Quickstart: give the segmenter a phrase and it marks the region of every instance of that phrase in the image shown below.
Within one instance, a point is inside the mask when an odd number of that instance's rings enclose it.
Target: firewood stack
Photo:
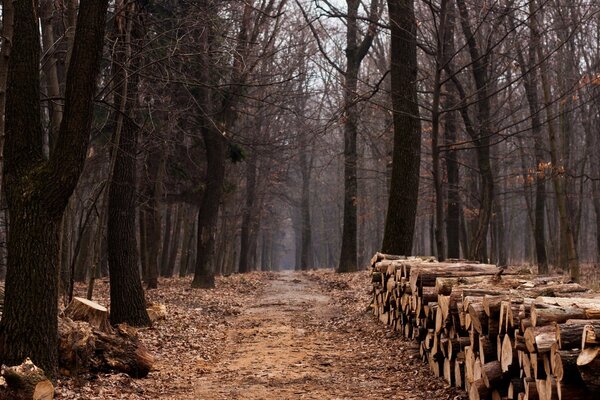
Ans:
[[[373,312],[380,320],[405,337],[418,341],[422,360],[427,363],[435,376],[444,378],[448,384],[465,389],[471,399],[518,399],[539,400],[599,398],[600,392],[600,294],[593,293],[578,284],[566,282],[563,276],[536,276],[525,270],[501,269],[493,265],[455,260],[436,262],[434,258],[396,256],[377,253],[372,260],[373,301],[371,305]]]

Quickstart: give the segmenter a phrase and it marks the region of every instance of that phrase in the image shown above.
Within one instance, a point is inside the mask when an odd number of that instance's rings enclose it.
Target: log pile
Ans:
[[[471,399],[516,399],[540,400],[597,398],[600,393],[600,296],[577,284],[566,282],[562,276],[538,277],[525,270],[500,269],[493,265],[455,260],[440,263],[428,258],[389,256],[378,252],[372,259],[373,300],[371,305],[373,313],[384,323],[407,338],[418,341],[421,356],[435,376],[444,378],[448,384],[465,389]]]

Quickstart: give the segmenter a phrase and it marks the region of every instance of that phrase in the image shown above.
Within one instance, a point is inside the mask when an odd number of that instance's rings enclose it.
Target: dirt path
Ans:
[[[168,311],[167,319],[140,331],[141,340],[156,357],[155,369],[144,379],[134,379],[124,374],[94,373],[76,377],[63,377],[58,384],[57,398],[68,400],[157,400],[257,400],[314,399],[323,400],[346,399],[392,399],[415,400],[458,399],[461,395],[456,390],[447,388],[443,380],[433,378],[426,364],[421,361],[414,342],[406,341],[378,322],[366,309],[371,297],[369,271],[338,275],[331,270],[319,270],[305,273],[290,272],[241,274],[217,278],[216,288],[211,290],[192,290],[190,278],[160,279],[159,288],[148,292],[149,300],[164,304]],[[108,305],[108,281],[99,280],[96,301]],[[85,293],[85,287],[77,287],[78,293]]]
[[[396,373],[400,366],[393,367],[384,359],[373,360],[373,349],[364,342],[373,342],[374,336],[366,337],[362,328],[363,323],[375,324],[372,318],[359,317],[360,321],[349,321],[340,301],[331,297],[310,275],[287,272],[277,275],[264,290],[263,294],[247,307],[232,321],[227,338],[222,348],[224,354],[215,369],[195,382],[194,397],[198,399],[364,399],[389,398],[405,399],[432,398],[422,391],[415,391],[411,381],[416,375],[389,380],[396,383],[386,384],[390,373]]]

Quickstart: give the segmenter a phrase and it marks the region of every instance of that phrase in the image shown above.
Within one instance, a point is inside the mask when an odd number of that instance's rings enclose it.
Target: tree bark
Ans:
[[[569,219],[567,198],[561,176],[563,167],[558,154],[558,147],[555,129],[550,113],[553,102],[551,98],[551,92],[546,63],[542,63],[540,69],[540,75],[543,92],[543,95],[548,121],[547,125],[552,167],[552,180],[556,195],[556,201],[559,217],[561,243],[564,241],[566,248],[568,266],[571,277],[575,282],[579,282],[579,260],[573,234],[572,228]],[[537,48],[531,49],[536,52],[538,60],[544,60],[541,44],[536,39]],[[539,38],[539,33],[536,18],[532,18],[532,34]]]
[[[477,127],[474,126],[469,117],[466,102],[466,94],[462,88],[458,86],[458,82],[453,73],[449,72],[459,91],[462,103],[461,113],[465,122],[466,129],[474,143],[477,155],[477,161],[481,181],[480,188],[480,204],[476,227],[471,240],[469,258],[473,260],[485,261],[487,257],[487,243],[488,229],[493,210],[494,184],[490,158],[490,138],[491,134],[490,123],[491,110],[489,93],[488,56],[482,56],[471,28],[468,11],[464,0],[456,0],[460,16],[461,25],[467,44],[471,60],[471,69],[477,92]]]
[[[149,326],[151,323],[146,310],[144,294],[139,273],[135,219],[136,211],[136,160],[138,128],[133,119],[133,111],[137,98],[138,74],[129,75],[131,71],[136,71],[139,61],[131,58],[132,50],[132,42],[140,41],[142,36],[137,2],[126,3],[121,0],[116,5],[115,27],[116,39],[113,57],[113,66],[114,82],[118,83],[114,89],[115,109],[120,111],[114,113],[113,151],[115,152],[113,170],[109,188],[107,231],[108,239],[108,254],[110,273],[110,296],[111,302],[110,319],[112,324],[126,323],[133,326]]]
[[[14,37],[11,57],[9,61],[6,102],[6,132],[4,181],[11,222],[7,246],[8,253],[4,311],[0,325],[0,364],[16,365],[28,356],[49,374],[56,374],[58,358],[57,352],[58,328],[58,250],[60,221],[83,168],[87,150],[93,116],[93,99],[100,62],[108,0],[90,0],[81,5],[72,54],[72,63],[67,75],[64,113],[53,155],[47,161],[43,155],[43,138],[40,107],[40,35],[33,2],[14,2],[14,28],[19,34]]]
[[[165,225],[163,238],[162,243],[162,249],[160,267],[160,275],[164,277],[169,276],[169,252],[171,247],[172,241],[172,237],[174,229],[173,224],[173,211],[171,206],[166,205],[165,216]]]
[[[169,252],[169,256],[167,268],[165,272],[165,277],[172,277],[174,272],[177,258],[178,251],[180,246],[181,233],[184,215],[183,210],[183,204],[173,206],[176,208],[176,218],[174,228],[172,244]]]
[[[534,140],[535,174],[535,192],[534,221],[533,225],[536,256],[536,260],[539,274],[548,274],[548,263],[546,251],[545,236],[545,216],[546,198],[545,177],[541,169],[544,162],[544,157],[542,135],[542,127],[540,115],[537,80],[537,71],[535,67],[538,61],[537,59],[536,50],[539,46],[539,39],[536,28],[536,24],[533,21],[530,31],[529,47],[530,47],[528,58],[526,63],[521,47],[517,46],[516,50],[518,59],[524,79],[523,83],[530,113],[531,130]],[[529,1],[529,8],[530,17],[532,21],[536,18],[536,5],[534,1]]]
[[[213,259],[217,221],[225,176],[225,140],[221,133],[212,126],[206,126],[202,129],[206,149],[207,167],[206,187],[202,197],[202,201],[199,208],[198,217],[197,240],[197,253],[194,278],[192,288],[214,288],[214,273],[211,263]]]
[[[54,2],[51,0],[42,0],[40,3],[40,13],[42,37],[43,48],[46,58],[42,63],[46,86],[46,95],[50,100],[48,104],[50,117],[50,128],[48,134],[48,154],[51,154],[53,148],[56,141],[62,118],[62,104],[60,104],[60,86],[57,65],[57,60],[54,49],[56,39],[54,33],[53,20]]]
[[[300,262],[300,266],[302,270],[307,270],[313,267],[312,252],[312,235],[310,209],[310,184],[312,164],[312,160],[309,160],[308,145],[304,136],[302,136],[300,146],[300,152],[299,157],[302,183],[301,184],[300,215],[301,213],[301,239]]]
[[[246,167],[246,194],[245,205],[242,218],[241,235],[240,258],[238,269],[239,274],[249,272],[251,267],[250,262],[251,258],[251,246],[250,244],[252,232],[251,232],[256,196],[256,177],[257,173],[256,162],[256,155],[252,154],[248,159]]]
[[[421,129],[417,93],[416,23],[413,0],[388,0],[388,4],[391,26],[391,89],[394,124],[394,140],[392,174],[389,201],[382,247],[382,252],[390,254],[411,255],[418,198],[421,149]]]

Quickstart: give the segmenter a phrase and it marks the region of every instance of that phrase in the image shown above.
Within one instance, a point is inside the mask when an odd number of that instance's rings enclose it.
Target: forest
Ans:
[[[376,296],[386,291],[387,276],[377,269],[371,255],[430,256],[441,264],[469,261],[496,266],[499,276],[514,267],[541,275],[563,276],[565,283],[600,289],[600,4],[594,0],[2,0],[0,34],[0,398],[117,398],[119,389],[133,398],[380,398],[373,382],[359,389],[348,385],[364,381],[359,364],[378,375],[385,368],[376,335],[393,347],[383,328],[374,325],[361,312],[370,302],[371,266],[385,285],[375,288],[376,315],[386,315],[389,299]],[[285,375],[295,383],[278,394],[256,389],[265,383],[247,386],[243,395],[215,384],[171,381],[178,355],[193,350],[202,353],[201,362],[190,358],[186,372],[194,382],[201,375],[211,377],[219,356],[219,341],[258,361],[262,354],[279,369],[278,360],[295,360],[293,352],[273,356],[268,348],[283,352],[301,330],[307,344],[301,349],[318,358],[304,377],[329,368],[335,376],[348,374],[328,390]],[[425,399],[464,395],[428,381],[426,371],[416,366],[413,391]],[[254,351],[246,341],[253,325],[268,337],[282,323],[287,339]],[[351,359],[339,348],[351,333],[364,349],[365,359]],[[256,373],[246,363],[231,367],[231,388]],[[323,347],[322,339],[336,349],[326,360],[305,346]],[[135,379],[149,377],[154,383],[135,389]],[[92,390],[90,381],[111,383]],[[408,347],[394,350],[407,360]]]

